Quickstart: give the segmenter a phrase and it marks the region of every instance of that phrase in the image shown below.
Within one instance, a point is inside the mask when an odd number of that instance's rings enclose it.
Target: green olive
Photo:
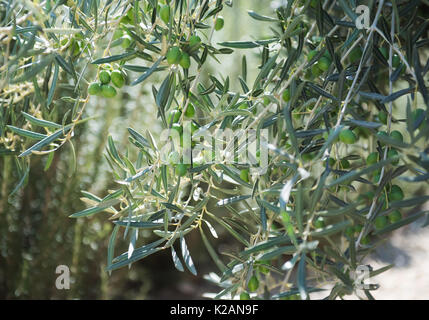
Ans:
[[[130,24],[131,22],[131,21],[128,16],[124,15],[126,16],[124,16],[120,19],[120,23],[123,24]]]
[[[355,64],[353,63],[359,62],[362,56],[362,49],[359,47],[355,47],[349,54],[349,59],[350,63]]]
[[[397,185],[392,185],[391,189],[388,195],[389,200],[392,201],[399,201],[404,199],[404,194],[402,189]]]
[[[122,48],[126,49],[129,48],[132,42],[132,38],[128,35],[127,34],[121,37],[122,40],[121,44]]]
[[[378,118],[380,122],[386,125],[387,123],[387,113],[382,110],[378,113]]]
[[[125,82],[125,79],[122,73],[118,70],[114,70],[113,72],[112,70],[110,77],[111,75],[111,80],[114,86],[115,86],[118,88],[122,88]]]
[[[368,165],[372,165],[378,162],[378,156],[379,156],[378,152],[374,152],[370,153],[366,159],[366,164]]]
[[[265,265],[270,265],[270,261],[268,261],[264,260],[259,262],[262,263],[258,266],[258,270],[264,274],[268,274],[270,271],[270,269]]]
[[[182,126],[178,123],[173,123],[172,128],[172,130],[174,130],[178,132],[180,136],[182,135],[183,131],[183,130]]]
[[[346,159],[341,159],[340,163],[342,168],[345,169],[351,168],[350,167],[350,162]]]
[[[250,296],[248,292],[245,291],[241,293],[240,296],[240,300],[251,300]]]
[[[369,245],[370,244],[370,240],[368,236],[365,236],[361,238],[361,244],[365,245]]]
[[[399,154],[398,153],[395,149],[390,149],[387,154],[387,157],[388,159],[398,157]],[[398,159],[391,161],[392,165],[397,165],[399,162],[399,158],[396,158]]]
[[[167,53],[166,58],[167,58],[167,62],[171,65],[179,63],[181,60],[181,52],[179,47],[175,46],[173,47],[171,47]]]
[[[193,133],[196,132],[199,128],[199,126],[192,121],[191,124],[191,135],[195,134]]]
[[[339,137],[340,141],[347,144],[351,144],[355,143],[357,139],[355,134],[354,134],[352,130],[348,129],[347,129],[340,131]]]
[[[196,35],[192,35],[189,40],[189,45],[192,50],[193,50],[197,49],[200,45],[201,41],[201,39],[200,37]]]
[[[88,87],[88,93],[91,95],[100,95],[102,91],[101,84],[97,82],[92,82]]]
[[[214,29],[217,31],[221,30],[224,26],[224,18],[222,16],[218,16],[216,19]]]
[[[248,182],[249,182],[249,169],[244,169],[240,171],[240,177],[243,181]]]
[[[108,84],[111,80],[110,72],[107,70],[103,70],[101,71],[100,71],[99,75],[99,79],[102,84]]]
[[[285,90],[282,95],[282,97],[283,101],[287,102],[290,101],[290,91],[289,89],[285,89]]]
[[[249,280],[248,284],[248,288],[250,292],[256,292],[259,286],[259,282],[258,278],[254,275],[253,274]]]
[[[324,56],[323,56],[319,59],[318,63],[318,67],[323,71],[327,71],[328,70],[331,63],[331,60],[328,58]]]
[[[181,111],[177,109],[173,110],[172,110],[168,118],[168,123],[170,124],[171,122],[176,123],[178,123],[180,119],[181,113]]]
[[[395,210],[389,214],[388,217],[389,221],[392,223],[394,223],[400,221],[402,219],[402,215],[400,211],[399,210]]]
[[[175,171],[178,176],[181,177],[185,176],[187,172],[187,165],[181,163],[176,166],[176,170]]]
[[[103,84],[101,87],[102,91],[101,94],[106,98],[111,98],[115,96],[116,96],[117,93],[115,88],[112,86],[107,84]]]
[[[375,219],[374,224],[376,229],[379,230],[383,228],[388,224],[388,220],[386,216],[379,216]]]
[[[188,69],[190,66],[191,64],[190,55],[184,52],[181,55],[181,57],[179,63],[184,69]]]
[[[188,118],[193,118],[195,115],[195,109],[193,105],[189,103],[186,110],[185,115]]]
[[[318,52],[317,50],[311,50],[307,55],[307,61],[311,61],[313,58]]]
[[[403,142],[403,135],[397,130],[395,130],[391,132],[391,137],[394,139],[399,142]]]
[[[328,158],[329,165],[330,167],[334,167],[336,162],[336,160],[331,157]],[[324,165],[326,166],[326,159]]]
[[[323,217],[318,217],[314,222],[313,224],[316,229],[319,229],[325,227],[325,221]]]
[[[312,65],[311,69],[312,75],[316,77],[320,76],[323,72],[319,67],[318,62],[316,62],[316,63]]]
[[[387,132],[383,131],[381,131],[377,132],[378,137],[379,136],[383,136],[388,137],[388,136]],[[385,144],[380,140],[380,144],[383,145]]]
[[[392,58],[392,65],[395,69],[399,67],[401,61],[400,57],[396,54],[394,54]]]
[[[162,21],[166,24],[168,24],[170,19],[170,7],[169,5],[165,5],[161,7],[160,12],[160,17]]]

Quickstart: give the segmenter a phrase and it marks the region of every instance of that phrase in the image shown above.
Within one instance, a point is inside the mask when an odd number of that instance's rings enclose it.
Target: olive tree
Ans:
[[[197,233],[214,263],[209,280],[220,286],[215,298],[238,296],[242,299],[307,299],[312,292],[325,290],[329,300],[354,294],[370,299],[377,286],[361,284],[356,275],[364,265],[368,278],[387,271],[392,265],[376,270],[364,264],[365,258],[392,232],[428,214],[419,209],[429,198],[423,191],[429,177],[427,140],[429,133],[427,80],[428,62],[427,15],[424,11],[425,1],[369,1],[359,6],[355,1],[305,0],[265,2],[272,7],[270,15],[249,11],[249,15],[266,36],[256,40],[242,29],[243,40],[214,42],[213,35],[235,21],[223,19],[222,12],[234,7],[234,1],[210,0],[46,1],[38,4],[28,1],[1,2],[0,155],[15,159],[17,180],[13,193],[26,183],[30,159],[46,156],[46,167],[50,165],[56,150],[72,140],[81,123],[91,123],[93,115],[84,109],[94,99],[105,99],[106,103],[120,103],[119,96],[134,88],[149,85],[157,110],[157,124],[162,130],[154,134],[143,128],[127,128],[129,140],[119,143],[109,136],[104,161],[108,163],[116,188],[102,197],[82,190],[87,209],[70,214],[72,218],[90,219],[92,215],[105,212],[114,225],[107,253],[107,272],[125,267],[163,250],[169,250],[175,267],[180,271],[198,272],[198,262],[193,260],[187,241],[191,233]],[[212,70],[233,55],[241,69],[240,76]],[[213,245],[213,237],[233,237],[239,249],[225,252]],[[115,244],[119,235],[127,239],[129,250],[118,254]],[[69,110],[59,117],[56,109],[66,104]]]

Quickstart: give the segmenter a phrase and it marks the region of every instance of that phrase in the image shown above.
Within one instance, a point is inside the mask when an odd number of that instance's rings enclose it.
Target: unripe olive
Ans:
[[[130,19],[131,23],[134,19],[135,14],[134,13],[134,8],[130,8],[127,13],[127,17]]]
[[[378,118],[380,121],[382,123],[386,125],[387,123],[387,113],[382,110],[378,113]]]
[[[332,167],[334,166],[336,162],[335,159],[334,159],[331,157],[328,158],[329,166]],[[326,160],[324,165],[326,166]]]
[[[311,50],[307,55],[307,61],[311,61],[313,58],[318,52],[317,50]]]
[[[113,38],[115,40],[121,38],[123,35],[123,30],[119,29],[116,29],[114,33]]]
[[[190,66],[191,62],[189,54],[188,54],[185,52],[184,51],[181,55],[181,57],[179,63],[184,69],[188,69]]]
[[[201,38],[200,37],[196,35],[192,35],[189,40],[189,46],[194,50],[198,48],[201,42]]]
[[[170,125],[171,121],[174,123],[178,123],[180,119],[181,113],[181,111],[177,109],[173,110],[172,110],[168,118],[168,122]]]
[[[369,154],[366,160],[366,164],[368,165],[372,165],[378,162],[378,154],[379,156],[378,152],[373,152]]]
[[[88,86],[88,93],[91,95],[100,95],[102,91],[101,85],[95,81]]]
[[[176,166],[176,170],[175,171],[178,176],[181,177],[185,176],[187,172],[187,165],[181,163]]]
[[[387,156],[388,159],[393,158],[398,156],[398,152],[394,149],[392,149],[388,151]],[[399,162],[399,158],[396,158],[398,159],[391,161],[392,165],[397,165]]]
[[[100,71],[99,75],[99,79],[102,84],[108,84],[111,80],[110,72],[107,70],[103,70],[101,71]]]
[[[400,58],[397,54],[394,54],[392,57],[392,66],[395,68],[399,67],[401,59]]]
[[[178,132],[180,136],[181,136],[183,132],[183,128],[182,127],[179,123],[173,123],[172,128],[174,130]]]
[[[400,221],[402,219],[402,215],[400,211],[399,210],[395,210],[389,214],[388,217],[389,221],[392,223],[394,223]]]
[[[391,137],[394,139],[399,142],[403,142],[403,135],[397,130],[395,130],[391,132]]]
[[[380,173],[376,173],[373,178],[373,183],[376,184],[380,181],[381,174]]]
[[[271,270],[264,265],[268,265],[271,263],[268,261],[260,261],[261,265],[258,266],[258,270],[262,273],[264,274],[268,274],[270,271]]]
[[[374,224],[376,229],[378,230],[383,228],[388,224],[388,220],[386,216],[379,216],[375,219]]]
[[[254,275],[252,275],[252,276],[249,280],[248,284],[248,288],[250,292],[256,292],[259,286],[259,282],[258,278]]]
[[[224,18],[222,16],[218,16],[216,19],[214,29],[217,31],[221,30],[224,26]]]
[[[360,61],[360,60],[362,56],[362,49],[359,47],[355,47],[349,54],[349,59],[350,63],[354,63]]]
[[[167,53],[166,58],[167,58],[167,62],[171,65],[179,63],[179,62],[181,59],[181,52],[179,47],[175,46],[173,47],[171,47]]]
[[[300,294],[293,294],[295,295],[291,295],[289,298],[289,300],[300,300],[301,298]]]
[[[240,171],[240,177],[243,181],[248,182],[249,182],[249,169],[244,169]]]
[[[120,20],[120,23],[123,24],[130,24],[131,22],[131,21],[127,15],[123,16]]]
[[[193,105],[189,103],[186,110],[185,115],[188,118],[193,118],[195,115],[195,109]]]
[[[365,245],[369,245],[370,244],[370,240],[368,236],[365,236],[361,238],[361,244]]]
[[[121,44],[122,48],[126,49],[129,48],[132,42],[132,38],[128,35],[126,34],[121,38],[122,40]]]
[[[323,56],[319,59],[318,63],[318,67],[323,71],[327,71],[328,70],[331,63],[331,60],[328,58],[324,56]]]
[[[125,79],[122,73],[118,70],[114,70],[113,72],[112,70],[110,77],[111,75],[111,80],[113,84],[114,85],[118,88],[122,88],[125,82]]]
[[[168,24],[170,19],[170,7],[169,5],[165,5],[161,7],[160,12],[160,17],[162,21],[166,24]]]
[[[316,77],[320,76],[323,72],[320,68],[319,69],[318,63],[317,61],[316,63],[312,65],[311,70],[312,74]]]
[[[103,84],[101,87],[102,91],[102,95],[107,98],[111,98],[115,96],[116,96],[117,93],[115,88],[112,86],[107,84]]]
[[[404,196],[404,194],[401,188],[397,185],[392,185],[391,189],[388,195],[389,200],[392,201],[398,201],[403,200]]]
[[[379,136],[383,136],[388,137],[388,136],[387,132],[383,131],[381,131],[377,132],[378,137]],[[381,140],[380,143],[381,145],[385,145],[384,144]]]
[[[352,130],[348,129],[347,129],[340,131],[339,138],[341,142],[348,144],[352,144],[356,142],[356,137]]]
[[[282,95],[282,99],[286,102],[290,101],[290,89],[285,89],[285,90]]]
[[[314,222],[313,224],[316,229],[319,229],[325,227],[325,222],[323,217],[318,217]]]
[[[249,293],[248,293],[245,291],[241,293],[240,296],[240,300],[251,300]]]
[[[192,135],[200,128],[196,125],[198,124],[195,124],[192,120],[191,125],[191,135]]]
[[[340,163],[342,168],[345,169],[351,168],[350,167],[350,162],[346,159],[341,159]]]

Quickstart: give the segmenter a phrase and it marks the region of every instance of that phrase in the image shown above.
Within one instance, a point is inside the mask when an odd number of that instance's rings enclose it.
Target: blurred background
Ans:
[[[87,116],[98,116],[98,118],[78,127],[73,140],[77,161],[73,162],[71,145],[67,144],[56,152],[51,167],[45,172],[46,156],[31,156],[31,168],[27,185],[13,196],[7,198],[17,181],[13,174],[13,158],[0,157],[2,171],[0,183],[0,299],[200,299],[205,292],[215,292],[220,291],[204,279],[204,275],[216,270],[197,233],[189,237],[188,244],[199,275],[178,272],[173,266],[170,251],[160,252],[132,265],[131,269],[125,268],[115,271],[110,275],[104,271],[107,259],[107,246],[112,227],[107,215],[100,214],[84,219],[69,219],[69,215],[87,207],[80,199],[82,189],[102,197],[107,194],[107,190],[114,188],[114,182],[104,155],[108,134],[112,135],[118,148],[123,153],[129,147],[127,127],[131,127],[143,133],[148,128],[155,136],[162,130],[155,118],[156,111],[151,90],[152,83],[160,84],[155,74],[147,84],[134,87],[127,87],[114,99],[108,100],[92,96],[86,110]],[[429,298],[429,276],[424,275],[429,266],[429,229],[420,229],[419,222],[396,232],[392,241],[370,258],[381,265],[394,262],[399,265],[398,269],[388,272],[375,281],[383,285],[380,293],[373,296],[380,299],[392,297],[400,291],[402,298]],[[225,7],[223,14],[226,23],[223,30],[214,34],[213,44],[219,41],[259,39],[270,36],[270,31],[262,21],[257,23],[248,16],[247,11],[251,9],[261,14],[272,15],[270,0],[235,0],[233,8]],[[202,76],[226,70],[230,73],[232,89],[240,87],[236,77],[241,71],[241,53],[238,49],[234,54],[222,57],[221,64],[212,61]],[[71,282],[69,290],[58,290],[54,284],[58,274],[54,273],[59,264],[70,267]],[[224,246],[233,246],[235,242],[222,234],[222,230],[217,228],[221,240],[213,244],[220,248]],[[261,63],[248,52],[248,65],[253,66]],[[119,241],[116,254],[126,251],[126,243]],[[86,78],[90,82],[95,75],[95,70],[89,69]],[[69,95],[66,84],[60,94]]]

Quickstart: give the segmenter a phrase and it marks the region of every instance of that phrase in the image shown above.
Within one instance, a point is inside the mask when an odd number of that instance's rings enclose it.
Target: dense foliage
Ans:
[[[45,171],[52,165],[55,152],[67,144],[71,146],[70,167],[80,171],[74,153],[73,141],[81,126],[95,121],[85,108],[92,99],[104,99],[106,104],[121,102],[117,98],[131,88],[150,84],[152,98],[157,106],[157,119],[165,135],[125,127],[130,137],[121,143],[108,136],[106,157],[114,182],[113,187],[103,198],[84,190],[82,199],[88,207],[72,214],[73,219],[105,212],[114,225],[107,250],[107,271],[111,272],[163,250],[170,250],[174,267],[198,274],[188,246],[189,235],[198,233],[217,270],[207,278],[223,288],[215,297],[266,298],[273,299],[308,298],[309,293],[326,289],[325,283],[332,283],[325,295],[331,299],[357,293],[372,299],[373,284],[361,290],[354,274],[367,255],[392,231],[427,215],[426,211],[414,211],[429,199],[424,190],[429,178],[427,69],[429,70],[426,1],[368,1],[369,28],[357,28],[356,1],[274,1],[271,16],[247,12],[267,35],[257,40],[242,30],[248,40],[213,42],[213,35],[230,22],[220,15],[234,5],[232,1],[186,0],[166,1],[112,1],[80,0],[76,1],[0,2],[1,81],[0,86],[0,152],[4,173],[13,170],[16,183],[6,196],[2,189],[3,205],[28,182],[30,161],[41,156],[46,158]],[[209,66],[227,60],[238,51],[242,56],[234,64],[241,64],[242,73],[236,80],[227,73],[207,72]],[[222,252],[212,244],[220,229],[225,230],[220,236],[232,236],[240,246],[236,251]],[[120,235],[127,239],[129,249],[118,256],[115,244]],[[252,161],[242,161],[241,153],[256,143],[257,148]],[[224,141],[219,133],[226,129],[237,132],[235,139]],[[226,147],[220,158],[212,149],[215,144]],[[388,270],[391,266],[376,270],[369,269],[369,277]],[[244,139],[252,132],[256,141]],[[143,106],[139,116],[146,117]]]

